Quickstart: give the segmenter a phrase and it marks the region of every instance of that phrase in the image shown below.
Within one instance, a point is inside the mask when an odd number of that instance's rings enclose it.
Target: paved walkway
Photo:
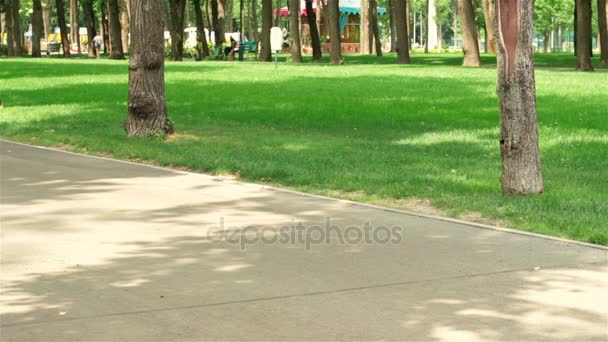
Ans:
[[[554,340],[587,341],[608,339],[608,256],[606,250],[546,239],[484,229],[284,191],[207,176],[131,164],[0,142],[2,257],[1,337],[2,341],[131,340],[417,340],[448,341],[502,340],[521,341]],[[258,241],[255,229],[237,230],[252,225],[265,227],[265,243]],[[327,216],[334,227],[327,242],[323,237]],[[310,233],[310,239],[304,239],[298,232]],[[218,232],[221,220],[225,234]]]

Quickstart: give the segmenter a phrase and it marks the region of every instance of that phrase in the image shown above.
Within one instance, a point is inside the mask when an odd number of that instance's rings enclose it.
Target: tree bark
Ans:
[[[309,30],[311,38],[311,42],[313,53],[313,57],[312,55],[313,60],[318,60],[322,58],[321,46],[318,28],[316,24],[316,15],[313,9],[313,0],[306,0],[305,2],[306,6],[307,18],[309,26]]]
[[[103,47],[104,51],[104,53],[107,53],[107,50],[110,48],[109,29],[107,14],[107,0],[102,0],[99,2],[100,6],[100,15],[101,13],[100,24],[101,32],[103,39],[104,43]]]
[[[272,61],[272,53],[271,48],[270,33],[271,27],[273,23],[273,17],[272,0],[262,0],[262,26],[261,47],[260,51],[259,60],[262,61],[268,62]]]
[[[220,46],[224,43],[225,38],[224,37],[224,22],[223,18],[224,14],[223,6],[221,5],[220,1],[216,0],[211,0],[212,18],[212,24],[214,33],[215,45]]]
[[[494,11],[494,0],[482,0],[482,4],[484,12],[485,25],[486,29],[486,42],[487,52],[492,54],[496,54],[496,45],[495,38],[493,21],[495,16]]]
[[[409,48],[410,48],[408,31],[407,26],[407,22],[406,9],[408,0],[394,0],[395,6],[395,20],[397,41],[396,42],[397,56],[397,60],[399,64],[410,64],[411,62]]]
[[[47,39],[52,32],[51,22],[52,4],[53,4],[52,0],[42,0],[43,9],[42,10],[43,14],[44,30],[44,38]]]
[[[592,71],[593,67],[591,63],[592,37],[591,0],[576,0],[577,13],[576,18],[576,50],[577,62],[576,69],[583,71]]]
[[[131,55],[129,62],[129,84],[128,117],[125,123],[126,134],[130,137],[172,133],[172,126],[167,118],[167,109],[165,97],[164,74],[164,22],[165,4],[163,0],[131,0],[131,8],[132,14],[130,28],[132,38]]]
[[[205,31],[204,18],[203,13],[201,7],[201,0],[193,0],[193,3],[195,12],[197,32],[197,55],[195,59],[198,61],[202,60],[203,57],[208,57],[210,54],[209,47],[206,38]]]
[[[78,0],[70,0],[70,22],[71,42],[77,45],[77,51],[80,52],[81,50],[79,30],[79,13]]]
[[[119,0],[119,18],[121,29],[121,37],[122,47],[123,53],[127,53],[129,50],[129,12],[130,14],[129,5],[129,0]]]
[[[252,0],[251,3],[252,12],[251,10],[252,21],[253,29],[252,27],[253,35],[253,40],[257,43],[259,43],[258,30],[258,23],[257,16],[258,18],[257,6],[257,2],[256,0]]]
[[[503,193],[510,195],[524,195],[544,192],[544,187],[541,166],[541,158],[539,144],[533,57],[533,2],[518,0],[496,0],[495,8],[496,14],[496,21],[495,26],[496,38],[499,43],[497,49],[497,67],[498,75],[497,90],[500,104],[502,173],[501,181]]]
[[[371,45],[370,43],[371,39],[370,28],[369,5],[369,0],[361,0],[360,26],[360,54],[371,54]]]
[[[40,41],[43,37],[44,32],[44,28],[42,12],[42,7],[41,0],[33,0],[32,23],[32,35],[31,39],[32,43],[32,57],[41,57],[41,46]]]
[[[608,1],[604,0],[597,0],[598,10],[598,19],[599,37],[600,49],[601,53],[600,62],[602,64],[608,64]]]
[[[8,56],[20,56],[23,54],[22,35],[20,24],[19,10],[20,4],[20,0],[7,0],[5,6],[6,14],[5,18],[6,22],[7,39],[8,47]]]
[[[378,15],[377,8],[377,0],[369,0],[370,7],[369,12],[370,10],[370,18],[371,30],[373,35],[374,45],[375,51],[377,56],[380,57],[383,55],[379,31]]]
[[[423,21],[424,30],[426,34],[425,38],[424,51],[425,54],[428,54],[429,50],[429,12],[430,8],[429,4],[430,0],[426,0],[426,14],[427,18]]]
[[[170,31],[172,43],[171,42],[172,61],[183,61],[184,28],[184,16],[185,10],[186,0],[169,0],[171,17],[171,29]]]
[[[58,20],[58,24],[60,29],[61,35],[61,43],[64,57],[69,57],[71,56],[69,47],[70,43],[68,36],[68,32],[65,17],[65,10],[63,0],[56,0],[56,7]]]
[[[124,59],[124,54],[122,44],[121,28],[120,23],[119,9],[119,5],[118,0],[107,0],[108,14],[108,20],[110,43],[110,59]]]
[[[478,38],[478,32],[475,20],[475,11],[473,5],[472,0],[459,0],[459,13],[461,17],[463,36],[463,49],[464,53],[463,66],[479,67],[481,65]]]
[[[300,0],[288,0],[289,18],[290,33],[291,45],[290,43],[291,61],[293,63],[302,63],[301,43],[300,38]]]
[[[96,57],[94,44],[93,39],[96,35],[95,22],[95,14],[93,8],[92,0],[82,0],[81,2],[84,16],[86,21],[88,42],[87,40],[88,52],[88,57]]]
[[[396,36],[395,15],[395,0],[388,0],[387,4],[388,6],[387,7],[389,18],[390,50],[391,53],[396,51]]]
[[[330,64],[342,64],[341,45],[340,18],[339,5],[338,0],[328,0],[327,7],[327,15],[330,43]]]

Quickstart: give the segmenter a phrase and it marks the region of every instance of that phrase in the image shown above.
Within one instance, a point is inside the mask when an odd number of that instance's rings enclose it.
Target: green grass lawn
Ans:
[[[499,222],[510,227],[600,244],[608,245],[608,72],[583,73],[548,69],[537,70],[538,107],[546,194],[526,197],[504,197],[500,191],[499,119],[495,91],[496,74],[493,56],[483,56],[484,68],[460,68],[461,55],[414,55],[414,65],[394,65],[395,55],[384,57],[345,55],[345,65],[332,66],[322,63],[307,63],[302,65],[228,62],[166,63],[166,87],[169,112],[179,135],[166,141],[150,139],[127,139],[122,128],[127,106],[127,62],[103,60],[25,59],[0,59],[0,98],[5,105],[0,111],[0,138],[47,146],[67,145],[73,150],[89,153],[109,153],[117,158],[153,161],[160,165],[183,166],[208,173],[234,174],[245,180],[276,184],[304,191],[399,207],[409,207],[413,199],[418,199],[450,215]],[[537,66],[569,68],[574,65],[574,56],[562,55],[537,55]]]

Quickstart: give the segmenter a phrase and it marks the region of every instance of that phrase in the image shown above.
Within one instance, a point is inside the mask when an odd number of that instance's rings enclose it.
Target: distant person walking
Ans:
[[[95,53],[98,59],[100,58],[101,54],[101,49],[103,42],[103,38],[100,34],[100,32],[97,32],[95,37],[93,39]]]

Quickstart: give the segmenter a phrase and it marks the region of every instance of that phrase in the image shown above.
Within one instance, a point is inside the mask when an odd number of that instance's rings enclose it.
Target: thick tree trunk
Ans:
[[[389,17],[390,45],[390,51],[391,53],[396,51],[396,36],[395,15],[395,0],[388,0],[387,4],[387,8]]]
[[[375,51],[377,56],[381,57],[383,55],[379,31],[378,15],[377,8],[377,0],[369,0],[370,8],[369,10],[370,12],[371,30],[373,34],[374,44]]]
[[[259,60],[262,61],[268,62],[272,61],[272,54],[270,40],[270,33],[271,27],[273,23],[273,15],[272,0],[262,0],[262,26],[261,47],[260,51]]]
[[[223,1],[225,8],[225,13],[227,32],[231,33],[234,32],[233,21],[233,4],[234,0],[230,0],[226,1]]]
[[[289,15],[290,37],[291,40],[290,45],[291,59],[292,63],[302,63],[301,43],[300,38],[300,0],[288,0]]]
[[[47,39],[52,32],[51,20],[53,0],[42,0],[42,6],[43,6],[42,10],[43,14],[44,30],[44,38]]]
[[[43,37],[44,31],[44,27],[42,13],[42,7],[41,0],[33,0],[32,23],[32,35],[31,39],[32,43],[32,57],[41,57],[41,46],[40,41]]]
[[[119,9],[119,5],[118,0],[107,0],[108,16],[109,33],[110,41],[110,59],[124,59],[124,53],[122,47],[122,42],[120,22]]]
[[[201,0],[193,0],[194,9],[195,13],[196,20],[197,34],[197,55],[195,59],[199,61],[204,57],[209,57],[210,53],[205,33],[205,28],[202,9],[201,8]]]
[[[217,0],[211,0],[212,18],[212,23],[214,34],[215,41],[215,45],[221,46],[224,42],[225,38],[224,37],[224,18],[223,20],[224,14],[223,5]]]
[[[371,53],[370,46],[371,37],[370,32],[369,4],[369,0],[361,0],[361,5],[360,24],[359,29],[360,27],[360,54],[367,54]]]
[[[576,50],[577,62],[576,69],[584,71],[592,71],[593,69],[591,62],[592,38],[592,28],[591,5],[591,0],[576,0],[577,7],[576,24]]]
[[[602,64],[608,64],[608,0],[597,0],[598,10],[598,19],[599,37],[600,49],[601,53],[600,62]]]
[[[122,47],[123,53],[127,53],[129,50],[129,18],[130,14],[129,3],[130,0],[119,0],[119,14],[121,30],[121,35]]]
[[[141,136],[148,136],[157,134],[172,133],[172,128],[167,118],[167,109],[165,97],[164,74],[164,22],[165,4],[163,0],[131,0],[131,6],[132,14],[130,28],[132,37],[131,54],[129,65],[129,84],[128,117],[125,123],[126,132],[128,137]]]
[[[306,6],[307,18],[309,26],[309,30],[311,38],[311,42],[313,53],[313,57],[312,55],[313,60],[318,60],[322,58],[321,46],[319,33],[318,28],[316,24],[316,15],[313,9],[313,0],[306,0],[305,2]]]
[[[174,61],[183,61],[184,28],[184,16],[185,10],[186,0],[169,0],[170,6],[171,20],[170,31],[171,37],[172,43],[171,41],[172,59]]]
[[[524,195],[544,192],[539,143],[533,58],[533,2],[517,0],[496,0],[496,38],[499,43],[497,49],[497,64],[498,75],[497,90],[500,104],[501,138],[500,142],[502,161],[502,174],[501,178],[503,193],[511,195]]]
[[[396,40],[397,45],[396,50],[397,48],[398,64],[411,64],[409,49],[410,46],[409,41],[409,37],[407,27],[407,19],[406,14],[407,0],[394,0],[395,4],[395,21],[397,41]]]
[[[7,0],[5,6],[6,11],[7,31],[8,55],[11,56],[21,56],[23,53],[23,44],[22,35],[20,24],[20,18],[19,14],[20,2],[19,0]]]
[[[64,57],[71,57],[70,51],[70,47],[69,49],[70,42],[68,38],[68,31],[65,18],[65,10],[63,0],[56,0],[56,7],[57,11],[58,23],[60,29],[61,35],[61,41],[63,52]]]
[[[78,0],[70,0],[70,22],[71,42],[77,45],[78,52],[80,52],[81,48],[79,32],[79,13]]]
[[[88,42],[87,40],[88,52],[88,57],[96,57],[94,44],[93,39],[96,35],[95,24],[95,14],[93,8],[92,0],[81,0],[84,17],[86,21]]]
[[[338,0],[328,0],[327,6],[328,6],[327,14],[327,18],[329,26],[330,50],[330,64],[342,64],[341,45],[340,18],[339,5]]]
[[[463,47],[464,55],[463,66],[479,67],[481,63],[480,58],[477,26],[475,20],[475,11],[471,0],[459,0],[459,13],[461,18],[463,35]]]
[[[496,54],[496,46],[493,21],[495,16],[494,11],[494,0],[482,0],[482,4],[484,12],[485,25],[486,29],[486,42],[487,52],[492,54]]]

